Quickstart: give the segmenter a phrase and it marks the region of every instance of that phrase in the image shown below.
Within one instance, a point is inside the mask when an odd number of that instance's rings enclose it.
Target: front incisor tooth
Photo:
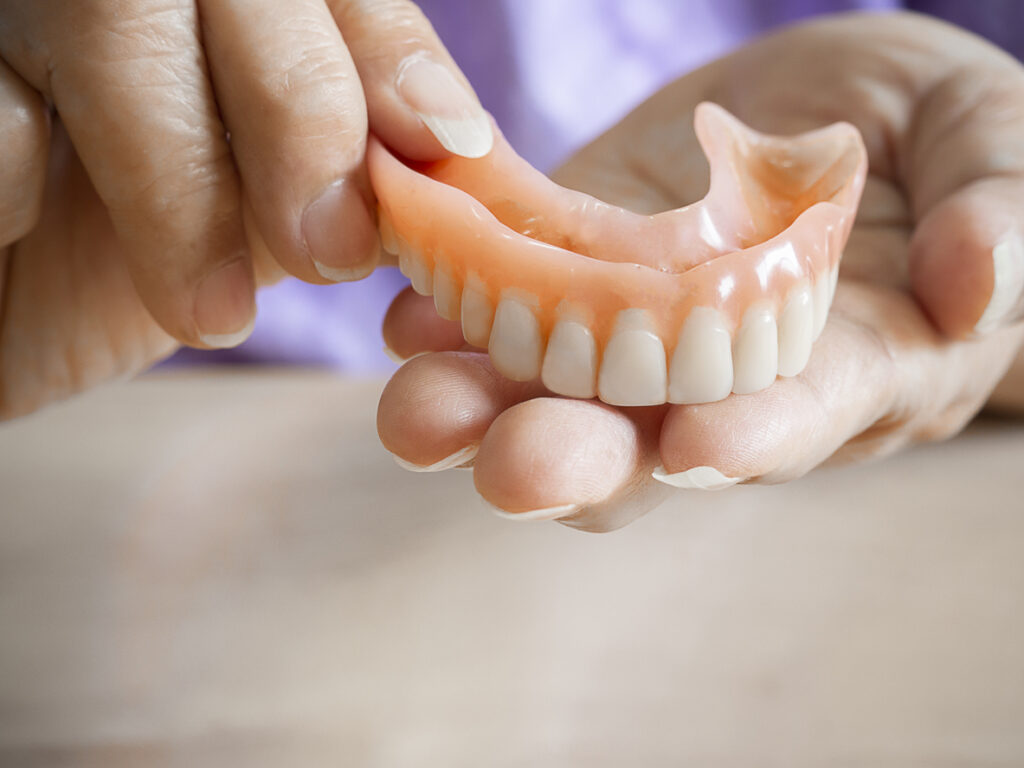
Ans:
[[[734,375],[733,392],[740,394],[749,394],[766,388],[774,382],[778,372],[778,335],[777,326],[773,311],[769,307],[755,307],[748,308],[736,337],[733,349],[733,359]]]
[[[667,375],[664,345],[659,336],[655,333],[647,311],[640,309],[626,309],[619,312],[612,335],[605,347],[598,380],[598,390],[601,400],[611,405],[628,406],[658,405],[665,402],[667,394]]]
[[[499,303],[496,311],[488,345],[488,350],[494,367],[507,378],[517,381],[528,381],[536,378],[540,373],[543,350],[540,324],[533,310],[522,301],[512,297],[503,297]]]
[[[829,273],[819,274],[812,290],[813,312],[813,338],[817,340],[825,326],[830,306],[830,298],[831,290]]]
[[[791,291],[778,322],[778,344],[779,348],[778,371],[780,376],[796,376],[804,370],[809,359],[813,341],[813,326],[814,322],[813,303],[810,288],[805,285],[799,285]]]
[[[413,289],[418,293],[425,296],[431,295],[433,286],[432,274],[422,257],[412,247],[405,243],[400,243],[399,268],[411,281]]]
[[[589,328],[584,323],[563,319],[556,323],[549,339],[542,369],[542,381],[549,390],[566,396],[580,398],[592,398],[596,394],[597,354],[596,342]]]
[[[695,307],[689,314],[681,329],[672,358],[668,396],[669,402],[681,404],[694,404],[719,401],[728,396],[732,390],[733,382],[732,338],[724,317],[718,310],[706,307]]]
[[[471,276],[467,280],[461,299],[461,318],[464,337],[469,344],[482,348],[487,348],[491,332],[492,323],[494,316],[494,308],[481,282]]]
[[[460,286],[448,270],[441,266],[437,266],[434,271],[433,282],[433,293],[436,310],[441,317],[448,320],[460,320]]]

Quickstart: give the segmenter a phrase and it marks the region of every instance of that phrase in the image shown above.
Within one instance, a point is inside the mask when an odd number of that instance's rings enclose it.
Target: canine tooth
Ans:
[[[717,309],[698,307],[692,310],[683,325],[672,357],[668,398],[671,403],[692,404],[718,401],[728,396],[733,387],[732,339],[724,317]]]
[[[400,242],[399,267],[402,273],[410,279],[413,288],[417,293],[426,296],[431,294],[433,281],[431,272],[427,267],[423,259],[410,245]]]
[[[382,248],[389,253],[394,254],[398,254],[400,250],[399,246],[399,242],[390,218],[384,210],[380,207],[378,218],[378,226]]]
[[[533,310],[519,299],[506,296],[498,304],[488,345],[488,350],[495,368],[507,378],[518,381],[527,381],[536,378],[540,372],[543,351],[540,324]]]
[[[460,316],[460,287],[449,271],[441,266],[435,268],[433,279],[433,290],[435,307],[440,316],[448,320],[458,320]]]
[[[647,311],[640,309],[621,310],[616,320],[615,328],[605,347],[598,380],[598,390],[603,401],[611,405],[628,406],[657,405],[665,402],[667,393],[667,375],[664,345],[658,335],[653,332]]]
[[[778,372],[778,334],[776,321],[772,310],[766,307],[754,307],[749,309],[746,313],[736,337],[733,349],[733,363],[734,373],[733,392],[740,394],[748,394],[767,388],[775,379]]]
[[[778,321],[778,372],[780,376],[795,376],[802,372],[808,362],[813,341],[814,309],[810,288],[805,285],[801,285],[792,290]]]
[[[461,301],[461,318],[464,337],[469,344],[482,348],[487,348],[494,316],[494,308],[483,287],[477,278],[470,277],[464,288]]]
[[[576,398],[592,398],[596,392],[595,383],[597,371],[597,352],[596,343],[590,330],[584,323],[563,319],[556,323],[549,339],[541,373],[542,381],[547,388],[556,393]]]
[[[817,339],[820,335],[825,325],[830,305],[830,274],[819,275],[819,276],[812,289],[813,311],[813,338]]]

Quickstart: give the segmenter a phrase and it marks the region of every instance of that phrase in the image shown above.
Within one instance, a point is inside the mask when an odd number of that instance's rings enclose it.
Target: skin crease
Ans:
[[[397,94],[397,74],[409,56],[425,58],[450,71],[449,89],[470,88],[420,11],[406,0],[294,0],[283,22],[278,0],[55,0],[51,3],[0,1],[0,289],[0,418],[15,417],[108,380],[137,374],[182,343],[205,348],[210,337],[234,335],[253,320],[255,287],[291,274],[311,282],[326,283],[313,258],[333,268],[357,267],[339,280],[364,276],[379,259],[373,200],[363,161],[369,128],[403,155],[430,161],[450,156],[417,113]],[[318,237],[308,232],[306,212],[327,189],[335,189]]]
[[[747,482],[774,483],[792,481],[821,463],[876,459],[918,441],[942,439],[957,433],[983,405],[1017,357],[1024,333],[1019,326],[956,341],[943,334],[964,336],[983,311],[991,292],[993,222],[1024,218],[1024,77],[1020,65],[992,46],[953,27],[913,14],[832,17],[781,31],[671,84],[570,160],[554,177],[558,182],[636,211],[651,212],[674,208],[702,197],[708,177],[690,125],[694,105],[712,99],[758,130],[788,134],[846,119],[862,130],[871,164],[862,206],[842,262],[840,283],[829,322],[803,375],[778,381],[765,391],[705,405],[622,408],[552,397],[496,376],[480,353],[465,349],[421,356],[403,366],[382,395],[377,424],[384,445],[411,463],[427,465],[472,443],[480,446],[473,465],[475,487],[490,504],[513,513],[570,504],[580,508],[560,521],[584,530],[603,531],[623,526],[664,499],[667,487],[649,476],[658,463],[673,473],[704,465]],[[434,317],[430,302],[407,292],[397,298],[384,328],[388,345],[404,354],[439,348],[452,333],[449,323]],[[949,208],[985,218],[956,239],[959,291],[912,293],[952,263],[943,240],[949,218],[928,215]],[[1007,408],[1024,401],[1020,394],[1004,388],[995,402]],[[407,342],[406,323],[418,325],[419,346]],[[1007,386],[1020,381],[1024,363],[1017,361]],[[453,388],[462,394],[452,402],[443,395]],[[436,402],[434,409],[412,407],[416,403]]]

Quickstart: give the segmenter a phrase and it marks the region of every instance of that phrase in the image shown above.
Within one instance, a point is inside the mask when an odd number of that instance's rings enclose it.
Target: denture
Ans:
[[[494,149],[481,159],[452,158],[432,163],[403,163],[374,139],[367,152],[370,174],[379,203],[381,238],[419,294],[433,295],[438,314],[461,322],[466,342],[488,350],[494,367],[507,378],[523,381],[539,378],[551,392],[624,406],[709,402],[763,390],[779,376],[795,376],[804,370],[832,303],[842,251],[850,232],[866,176],[867,160],[863,142],[854,126],[840,123],[789,138],[755,132],[717,105],[704,102],[695,111],[696,134],[710,165],[710,189],[704,200],[656,215],[641,215],[556,185],[518,156],[496,129]]]

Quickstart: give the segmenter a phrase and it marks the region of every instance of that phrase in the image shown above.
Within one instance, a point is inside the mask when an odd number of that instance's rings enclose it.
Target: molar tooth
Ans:
[[[593,398],[596,392],[595,383],[597,371],[597,351],[595,339],[588,327],[583,323],[568,319],[561,319],[555,325],[548,343],[541,374],[544,385],[553,392],[571,397],[584,398]]]
[[[399,241],[390,218],[383,208],[378,208],[378,226],[382,248],[389,253],[396,254],[400,253]]]
[[[440,316],[448,320],[458,320],[460,316],[460,287],[452,275],[445,267],[438,265],[435,269],[433,277],[433,288],[435,308]]]
[[[809,358],[813,341],[814,321],[814,307],[810,288],[805,285],[799,285],[791,291],[778,323],[778,373],[782,376],[796,376],[805,368]]]
[[[488,345],[488,350],[495,368],[507,378],[517,381],[528,381],[537,377],[540,373],[543,350],[540,324],[533,310],[522,301],[507,295],[498,304]]]
[[[733,352],[734,382],[732,391],[738,394],[748,394],[764,389],[774,382],[778,372],[778,356],[779,352],[777,327],[774,314],[770,308],[762,306],[753,306],[746,312],[734,343]]]
[[[616,320],[615,328],[605,347],[598,380],[598,390],[603,401],[611,405],[630,406],[657,405],[666,402],[667,388],[666,358],[663,342],[653,330],[647,311],[642,309],[627,309],[621,311]]]
[[[471,275],[467,280],[463,292],[461,302],[461,318],[464,337],[469,344],[482,348],[487,348],[490,336],[494,314],[494,308],[480,279]]]
[[[830,275],[826,273],[818,276],[812,289],[813,309],[813,336],[815,340],[819,337],[825,325],[830,305]]]
[[[692,309],[683,325],[672,357],[668,398],[671,403],[692,404],[718,401],[728,396],[732,390],[733,380],[732,338],[724,317],[718,310],[706,307],[697,307]]]

